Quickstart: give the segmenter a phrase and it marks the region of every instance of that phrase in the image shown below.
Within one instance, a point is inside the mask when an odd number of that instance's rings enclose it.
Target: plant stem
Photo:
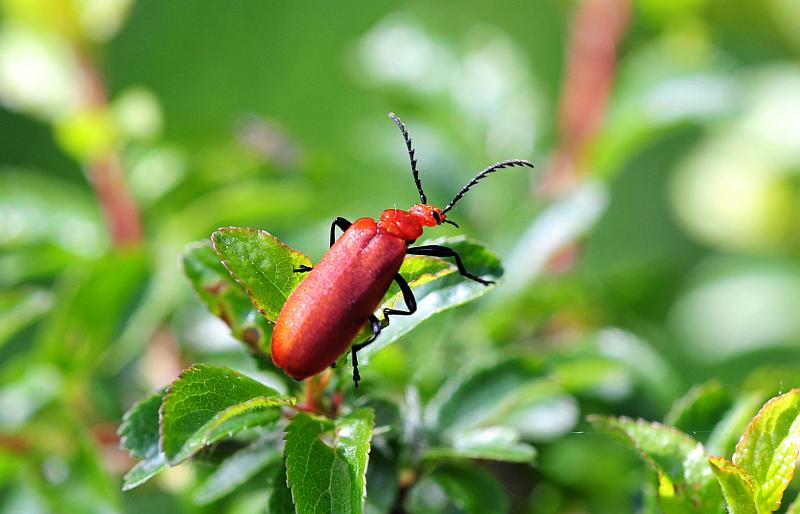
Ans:
[[[139,213],[134,200],[126,184],[120,160],[116,151],[111,150],[86,162],[88,177],[103,212],[114,247],[124,247],[136,245],[142,238],[142,231]],[[95,109],[105,109],[107,105],[107,93],[103,78],[86,52],[79,52],[84,107]]]

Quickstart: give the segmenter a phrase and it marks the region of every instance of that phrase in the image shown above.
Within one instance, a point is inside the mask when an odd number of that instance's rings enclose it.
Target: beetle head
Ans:
[[[417,219],[418,222],[423,226],[430,227],[439,225],[445,222],[446,216],[440,208],[427,204],[415,204],[410,208],[408,212]]]

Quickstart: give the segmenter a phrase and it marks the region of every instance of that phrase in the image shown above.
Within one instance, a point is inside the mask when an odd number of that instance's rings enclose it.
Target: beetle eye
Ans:
[[[441,224],[441,220],[439,214],[436,212],[432,212],[432,215],[435,220],[437,224]]]

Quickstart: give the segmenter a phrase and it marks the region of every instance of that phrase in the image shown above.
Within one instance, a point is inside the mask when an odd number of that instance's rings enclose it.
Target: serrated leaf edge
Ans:
[[[228,418],[227,414],[231,411],[253,402],[257,403],[265,401],[274,402],[273,405],[264,405],[264,407],[273,406],[277,407],[282,406],[293,406],[296,402],[296,398],[292,397],[272,397],[258,396],[244,402],[227,407],[218,413],[195,432],[195,434],[202,431],[208,433]],[[180,373],[177,379],[167,387],[159,411],[159,453],[167,454],[163,448],[164,435],[163,431],[164,423],[164,412],[169,402],[172,392],[172,385],[181,380],[189,373],[204,369],[208,369],[210,366],[203,364],[195,364]],[[185,443],[172,459],[167,456],[167,462],[171,467],[182,462],[190,457],[207,445],[207,434],[203,439],[200,445],[187,454],[184,454]],[[236,414],[247,412],[248,408],[246,407]],[[258,410],[254,407],[250,407],[250,410]],[[229,370],[232,372],[238,374],[235,370]]]
[[[735,474],[742,479],[749,490],[753,508],[757,513],[758,509],[755,496],[756,492],[752,478],[746,471],[731,461],[722,457],[715,457],[713,456],[708,458],[708,462],[712,466],[712,470],[717,477],[717,480],[723,493],[723,496],[728,507],[731,508],[724,488],[719,480],[718,473],[724,473]]]
[[[266,314],[266,309],[259,304],[251,290],[238,276],[229,266],[228,262],[222,255],[218,247],[215,238],[216,234],[237,231],[241,231],[255,233],[261,236],[267,236],[272,239],[290,252],[303,258],[311,264],[310,258],[302,252],[294,249],[266,230],[249,227],[238,227],[231,226],[227,227],[221,227],[214,231],[211,236],[211,245],[223,265],[237,283],[245,290],[254,306],[265,318],[269,323],[274,325],[276,320],[269,319]]]
[[[373,413],[369,420],[370,436],[368,442],[367,454],[365,458],[363,480],[363,487],[360,498],[363,509],[367,494],[367,472],[369,465],[369,458],[371,453],[372,447],[371,441],[374,436],[375,428],[375,415]],[[320,423],[329,423],[333,424],[333,431],[337,430],[336,421],[345,417],[339,418],[335,420],[325,417],[306,412],[302,412],[305,416]],[[287,466],[287,478],[286,485],[290,492],[293,504],[297,507],[297,502],[295,498],[295,493],[289,481]],[[286,426],[283,439],[286,441],[288,434],[292,431],[297,429],[290,424]],[[284,465],[286,465],[285,460],[286,459],[284,455]],[[352,414],[359,410],[349,413]]]
[[[130,418],[137,409],[143,404],[160,395],[163,403],[163,399],[166,394],[166,388],[164,388],[147,396],[132,405],[124,414],[121,422],[117,430],[117,434],[120,438],[119,443],[120,448],[126,450],[131,457],[141,460],[146,460],[146,458],[141,459],[132,452],[135,451],[126,445],[130,438],[129,428]],[[159,431],[159,440],[160,438],[160,429]],[[160,451],[160,444],[159,446],[159,453]]]
[[[699,447],[705,452],[704,446],[687,434],[676,428],[656,421],[650,421],[640,418],[635,419],[624,416],[617,417],[590,415],[586,419],[598,428],[605,426],[611,432],[617,433],[623,436],[630,441],[634,448],[642,457],[645,461],[657,474],[659,481],[659,495],[669,492],[668,496],[673,496],[675,493],[675,485],[672,480],[664,471],[626,430],[617,424],[627,422],[632,422],[638,425],[645,425],[651,427],[657,427],[673,433],[687,442],[696,448]]]
[[[789,395],[800,395],[800,388],[793,388],[786,392],[770,399],[762,406],[748,424],[736,445],[732,460],[732,463],[744,471],[746,475],[754,479],[750,474],[739,465],[740,446],[744,444],[745,440],[751,438],[758,420],[772,404],[777,403]],[[780,488],[781,498],[769,507],[774,511],[781,507],[782,500],[782,496],[794,476],[798,458],[800,455],[800,443],[798,443],[795,453],[794,463],[789,470],[785,478],[781,480],[782,487]],[[760,494],[761,486],[755,491],[756,502]],[[800,421],[800,414],[792,423],[793,426]]]

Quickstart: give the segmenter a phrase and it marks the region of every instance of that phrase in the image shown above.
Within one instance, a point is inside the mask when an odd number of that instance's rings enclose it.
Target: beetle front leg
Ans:
[[[330,231],[330,246],[332,247],[336,241],[335,234],[335,230],[338,226],[343,232],[347,230],[352,224],[349,220],[341,217],[337,217],[331,224]],[[313,268],[305,265],[301,265],[300,267],[293,269],[293,272],[298,273],[307,272],[312,270]]]
[[[342,232],[346,231],[353,223],[342,217],[337,217],[332,223],[330,229],[330,246],[332,247],[336,241],[335,234],[335,228],[339,227]]]
[[[439,257],[450,257],[454,258],[457,267],[460,274],[472,280],[487,286],[495,283],[494,281],[482,279],[466,270],[460,257],[452,248],[438,245],[426,245],[407,249],[407,254],[412,255],[417,255]]]

